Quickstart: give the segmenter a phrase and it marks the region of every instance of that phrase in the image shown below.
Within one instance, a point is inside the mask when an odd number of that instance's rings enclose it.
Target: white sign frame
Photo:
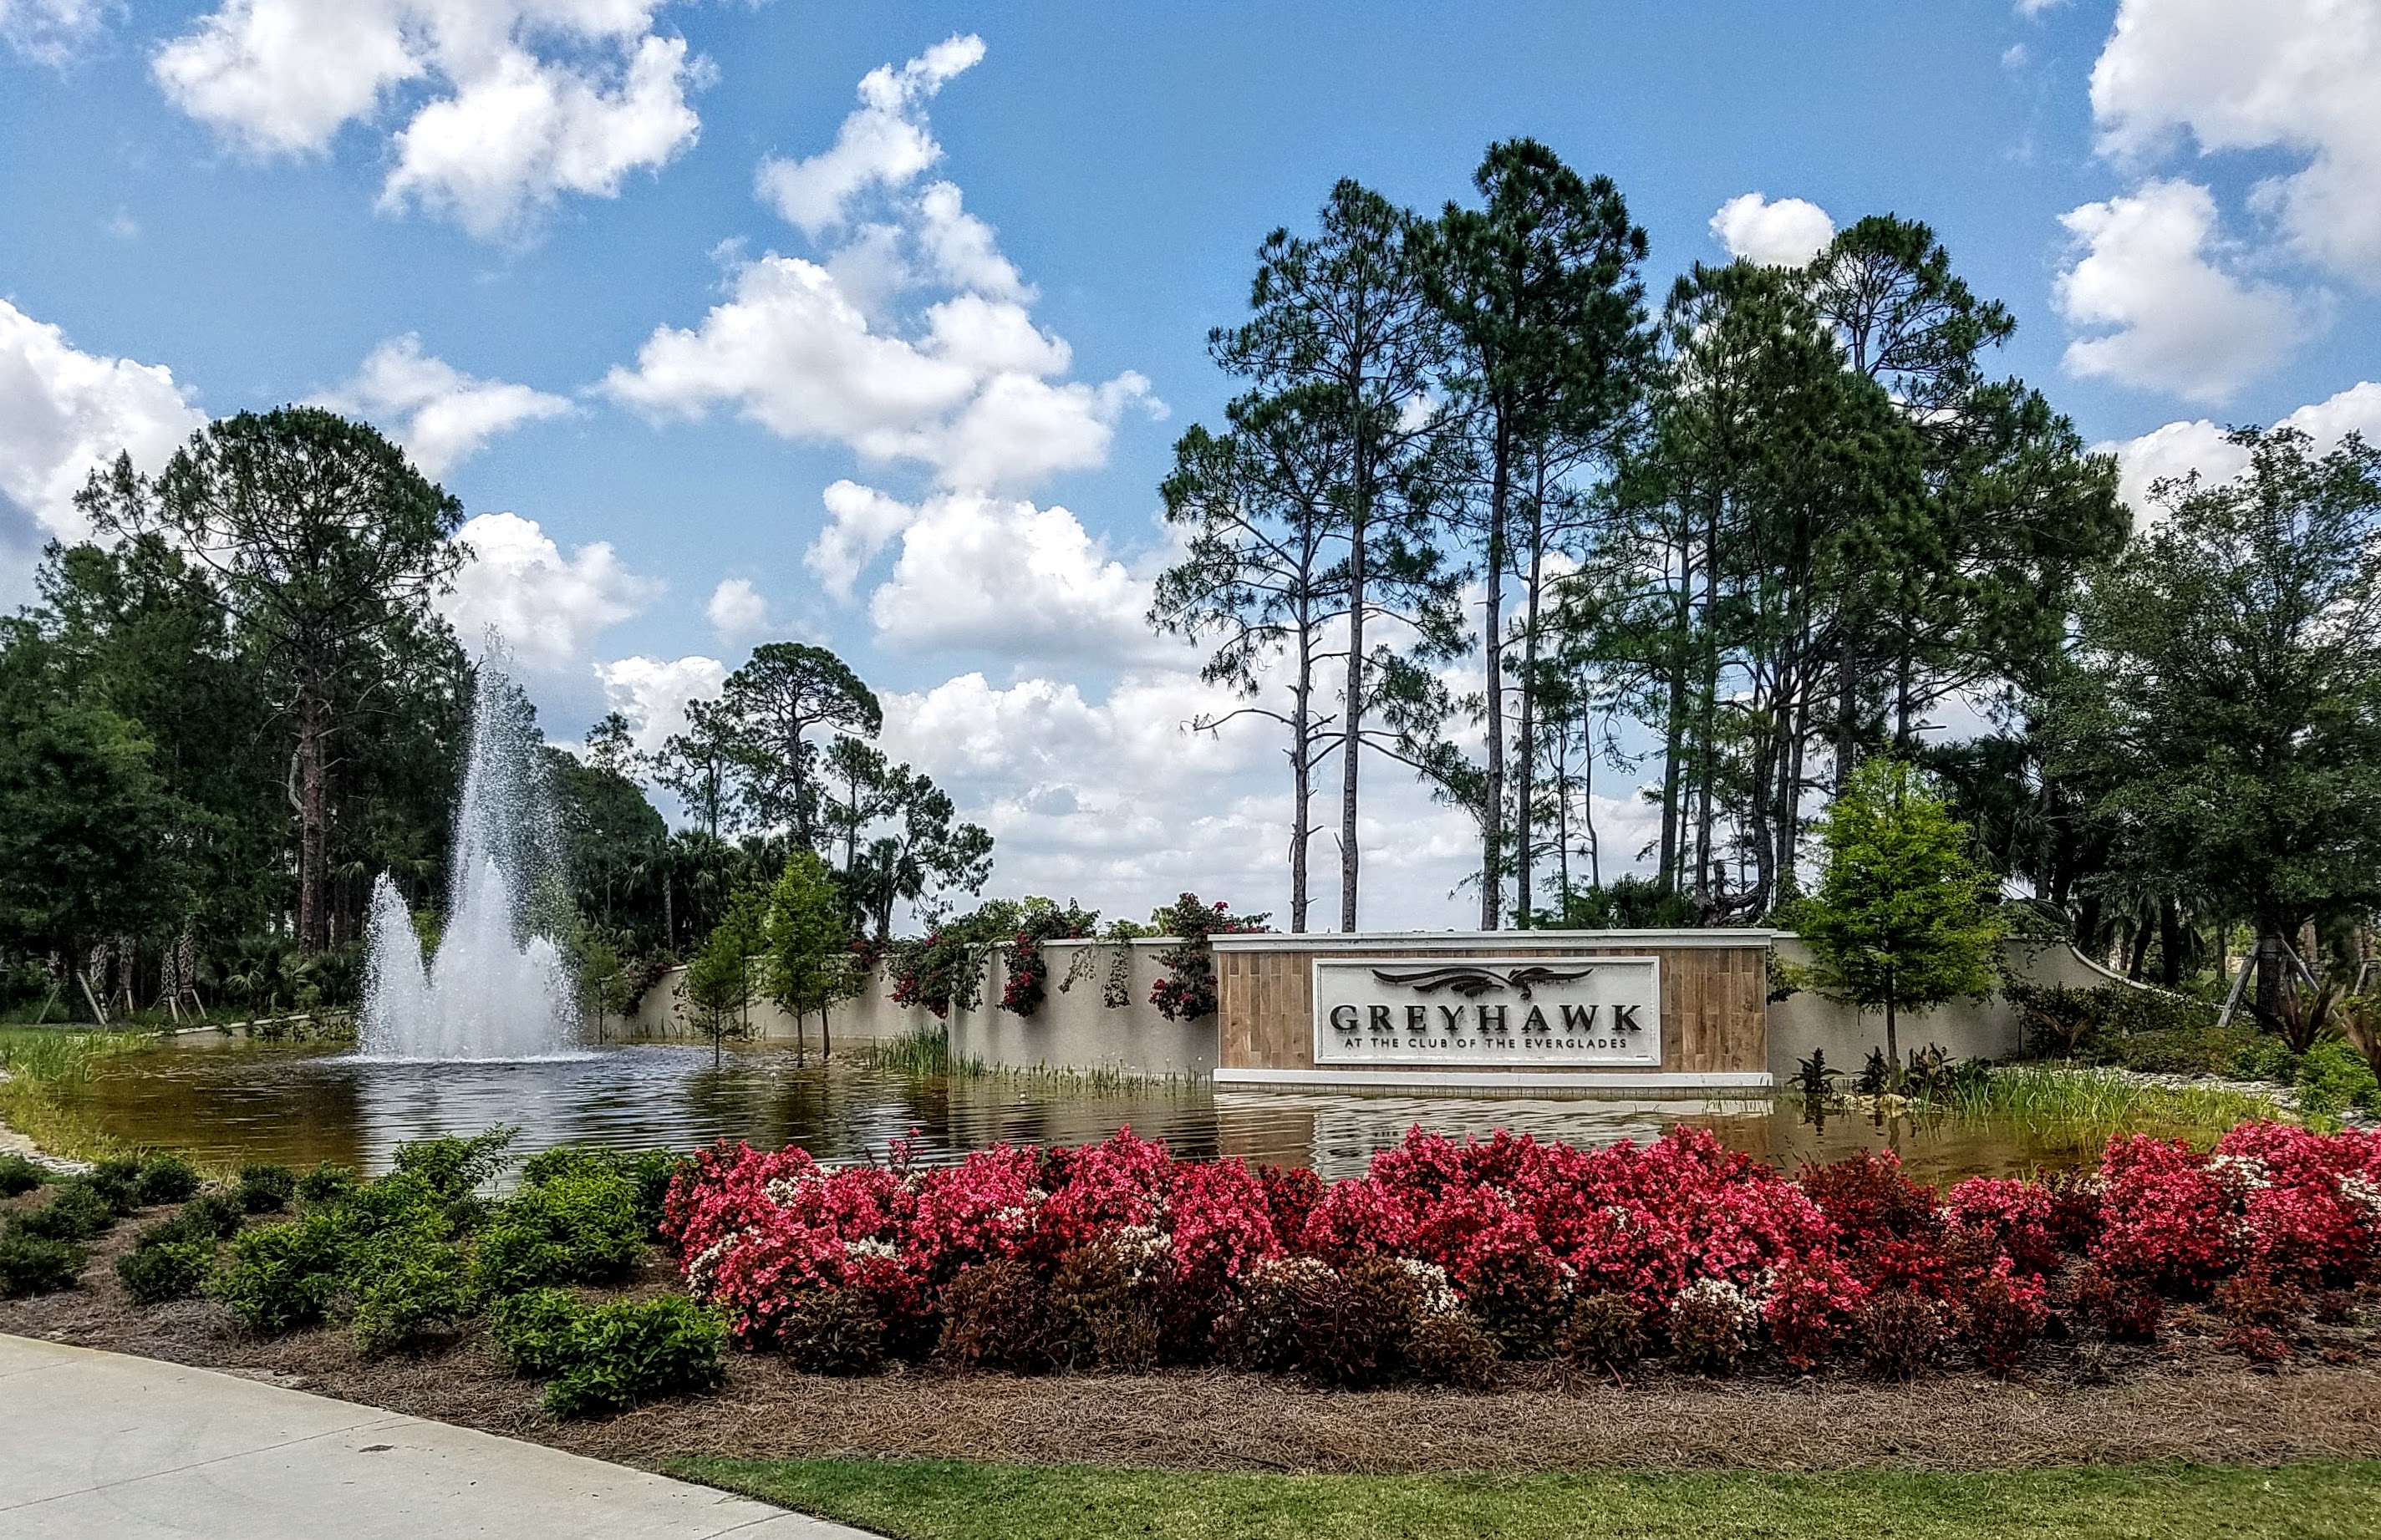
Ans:
[[[1318,1066],[1425,1067],[1453,1070],[1558,1069],[1658,1069],[1662,1065],[1661,970],[1657,956],[1439,956],[1423,958],[1314,957],[1310,979],[1314,1063]],[[1544,1025],[1532,1027],[1533,1009]],[[1354,1009],[1355,1026],[1343,1013]]]

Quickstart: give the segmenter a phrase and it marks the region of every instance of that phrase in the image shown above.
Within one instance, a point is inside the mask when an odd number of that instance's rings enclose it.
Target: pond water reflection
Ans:
[[[714,1069],[709,1050],[664,1045],[615,1047],[573,1059],[521,1063],[373,1064],[336,1051],[236,1045],[169,1046],[104,1060],[89,1081],[58,1091],[86,1120],[128,1143],[182,1147],[208,1164],[336,1162],[376,1172],[402,1142],[518,1123],[525,1152],[560,1143],[689,1149],[726,1137],[765,1147],[799,1143],[824,1160],[864,1158],[913,1130],[921,1159],[942,1162],[998,1142],[1079,1144],[1128,1126],[1187,1156],[1237,1155],[1256,1162],[1310,1165],[1327,1177],[1349,1176],[1415,1125],[1453,1136],[1487,1134],[1500,1128],[1590,1145],[1654,1138],[1671,1123],[1691,1122],[1784,1169],[1870,1148],[1895,1148],[1916,1177],[1932,1181],[2070,1164],[2097,1152],[2052,1144],[2018,1130],[1945,1120],[1884,1119],[1838,1111],[1814,1121],[1798,1101],[1368,1095],[1216,1090],[1203,1083],[1105,1089],[1049,1077],[913,1077],[842,1062],[798,1067],[782,1048],[745,1047]]]

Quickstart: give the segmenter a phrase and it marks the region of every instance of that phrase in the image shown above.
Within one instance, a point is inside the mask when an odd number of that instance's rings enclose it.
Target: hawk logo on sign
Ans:
[[[1661,1063],[1658,959],[1598,956],[1591,962],[1542,959],[1470,959],[1444,964],[1377,965],[1352,959],[1317,959],[1313,964],[1314,1057],[1316,1064],[1435,1065],[1454,1068],[1655,1067]]]
[[[1557,969],[1535,964],[1501,972],[1494,969],[1473,965],[1454,966],[1401,971],[1374,968],[1373,977],[1386,984],[1405,985],[1425,996],[1443,986],[1468,998],[1510,987],[1523,1000],[1532,1000],[1532,987],[1541,984],[1568,983],[1592,974],[1593,968]]]

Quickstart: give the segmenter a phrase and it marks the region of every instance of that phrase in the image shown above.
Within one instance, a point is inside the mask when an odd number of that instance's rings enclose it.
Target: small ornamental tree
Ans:
[[[794,854],[769,895],[766,931],[769,995],[796,1018],[798,1063],[802,1054],[801,1022],[807,1014],[816,1010],[822,1021],[822,1055],[832,1050],[826,1014],[829,1004],[849,992],[851,953],[843,900],[824,861],[813,851],[802,849]]]
[[[1996,883],[1970,860],[1968,832],[1931,780],[1908,763],[1879,757],[1859,766],[1819,827],[1825,857],[1816,891],[1782,911],[1813,955],[1805,981],[1820,994],[1860,1009],[1883,1008],[1886,1023],[1886,1053],[1895,1091],[1902,1084],[1896,1023],[1900,1010],[1925,1010],[1959,996],[1982,996],[1992,990],[2006,920],[1987,899]]]
[[[749,1007],[754,992],[754,959],[767,948],[763,894],[749,890],[737,896],[727,913],[713,930],[688,966],[682,993],[693,1008],[694,1025],[714,1042],[715,1068],[721,1060],[724,1040],[747,1034]]]

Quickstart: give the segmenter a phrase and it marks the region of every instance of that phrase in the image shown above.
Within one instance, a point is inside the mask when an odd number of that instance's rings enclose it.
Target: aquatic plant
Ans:
[[[2113,1071],[2038,1064],[1999,1066],[1954,1088],[1940,1105],[1955,1117],[1974,1121],[2013,1123],[2050,1141],[2086,1150],[2130,1131],[2154,1131],[2203,1144],[2211,1143],[2242,1123],[2271,1119],[2278,1115],[2274,1103],[2252,1092],[2210,1085],[2174,1087],[2146,1084]]]

